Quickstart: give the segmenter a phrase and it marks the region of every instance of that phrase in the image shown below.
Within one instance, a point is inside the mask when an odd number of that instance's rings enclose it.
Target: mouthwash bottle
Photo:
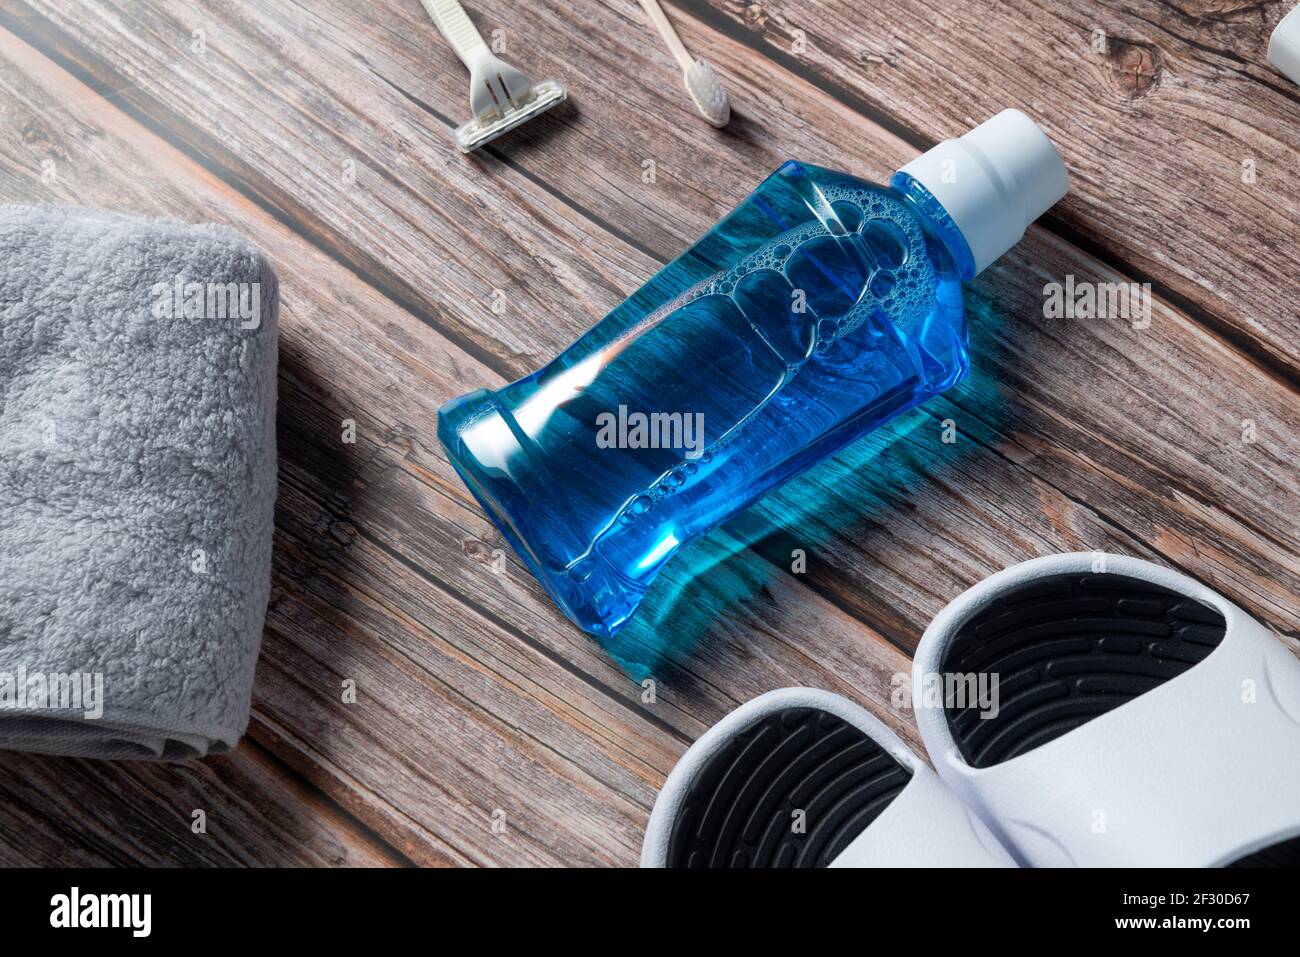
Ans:
[[[449,402],[439,412],[439,438],[466,484],[568,617],[591,634],[611,635],[634,613],[657,572],[683,544],[711,530],[780,483],[960,380],[969,369],[962,285],[1019,241],[1027,226],[1067,192],[1067,171],[1049,139],[1025,114],[1008,109],[956,140],[945,141],[895,173],[887,187],[797,161],[787,161],[721,221],[544,368],[497,391],[479,390]]]

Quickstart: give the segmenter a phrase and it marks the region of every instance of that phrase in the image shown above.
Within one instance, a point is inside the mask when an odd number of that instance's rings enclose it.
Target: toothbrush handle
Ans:
[[[483,39],[458,0],[422,0],[423,5],[441,33],[468,68],[472,65],[473,54],[485,45]]]
[[[657,0],[640,0],[641,5],[677,60],[683,70],[688,69],[694,61],[680,39]]]

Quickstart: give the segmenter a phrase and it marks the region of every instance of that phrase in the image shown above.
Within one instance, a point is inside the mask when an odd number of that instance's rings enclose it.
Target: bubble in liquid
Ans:
[[[796,302],[795,291],[784,275],[776,270],[758,268],[736,284],[733,299],[741,312],[760,333],[784,361],[798,363],[806,358],[812,346],[813,337],[809,315],[795,311]]]
[[[840,200],[831,204],[832,208],[846,232],[856,232],[863,223],[863,214],[861,208],[855,203],[845,200]]]
[[[898,269],[909,258],[906,238],[893,222],[878,219],[870,222],[863,229],[862,238],[878,264],[882,267],[890,269]]]
[[[869,287],[872,294],[880,298],[886,297],[892,294],[895,288],[895,279],[889,272],[881,270],[876,273],[871,280]]]
[[[808,306],[821,316],[842,316],[856,304],[866,284],[867,277],[863,274],[861,266],[846,248],[848,244],[839,238],[823,235],[809,240],[801,245],[791,257],[786,266],[786,275],[792,285],[805,291]]]

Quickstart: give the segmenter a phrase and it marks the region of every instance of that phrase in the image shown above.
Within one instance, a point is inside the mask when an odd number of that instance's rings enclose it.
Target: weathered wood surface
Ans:
[[[1055,230],[1118,269],[1148,280],[1220,335],[1295,383],[1300,375],[1300,306],[1294,294],[1300,277],[1300,249],[1295,242],[1295,198],[1300,188],[1295,132],[1300,122],[1300,90],[1266,63],[1270,31],[1294,5],[1288,0],[1252,4],[1230,0],[1009,0],[1005,2],[904,0],[863,11],[857,5],[805,0],[766,2],[684,0],[687,9],[881,120],[920,150],[1007,105],[1023,107],[1043,123],[1064,155],[1072,175],[1072,197],[1047,219]],[[1251,162],[1253,182],[1242,176]]]
[[[901,3],[886,11],[839,3],[688,4],[670,9],[688,42],[724,74],[738,115],[721,134],[692,118],[668,56],[634,4],[496,4],[482,27],[506,27],[507,56],[535,77],[561,76],[574,101],[471,159],[456,154],[447,132],[466,112],[465,74],[415,1],[224,4],[2,0],[0,21],[0,200],[81,204],[231,224],[267,250],[282,280],[281,455],[275,581],[249,739],[229,758],[182,770],[19,757],[0,776],[0,860],[11,862],[630,864],[655,791],[685,745],[733,705],[772,687],[807,682],[858,697],[915,744],[911,715],[890,709],[890,684],[931,616],[961,589],[1014,560],[1067,549],[1103,548],[1160,559],[1216,585],[1293,640],[1300,632],[1300,595],[1296,265],[1297,96],[1241,35],[1266,36],[1265,14],[1195,15],[1156,5]],[[434,440],[434,412],[445,398],[530,371],[585,329],[790,155],[880,178],[937,139],[956,133],[1008,104],[1042,117],[1074,172],[1072,196],[970,292],[976,370],[963,387],[779,492],[669,567],[621,651],[657,662],[655,699],[561,617],[507,549],[457,480]],[[1041,287],[1070,273],[1083,280],[1152,282],[1152,325],[1043,318]],[[198,806],[227,823],[220,841],[191,838],[188,813]],[[1093,19],[1112,45],[1091,61]],[[789,574],[792,549],[808,551],[808,573]],[[1258,156],[1255,184],[1239,181],[1245,156]],[[340,442],[343,419],[357,422],[356,445]],[[956,422],[958,443],[940,442],[942,420]],[[340,700],[345,677],[359,686],[355,705]],[[1144,80],[1142,49],[1160,73]]]

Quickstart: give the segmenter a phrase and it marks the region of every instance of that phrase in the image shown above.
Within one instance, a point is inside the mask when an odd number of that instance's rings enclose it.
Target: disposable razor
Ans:
[[[492,53],[458,0],[422,0],[423,5],[440,31],[470,72],[470,103],[473,117],[454,131],[455,141],[462,152],[468,153],[508,132],[565,100],[567,92],[563,84],[556,80],[547,80],[535,85],[519,70],[505,63]]]

